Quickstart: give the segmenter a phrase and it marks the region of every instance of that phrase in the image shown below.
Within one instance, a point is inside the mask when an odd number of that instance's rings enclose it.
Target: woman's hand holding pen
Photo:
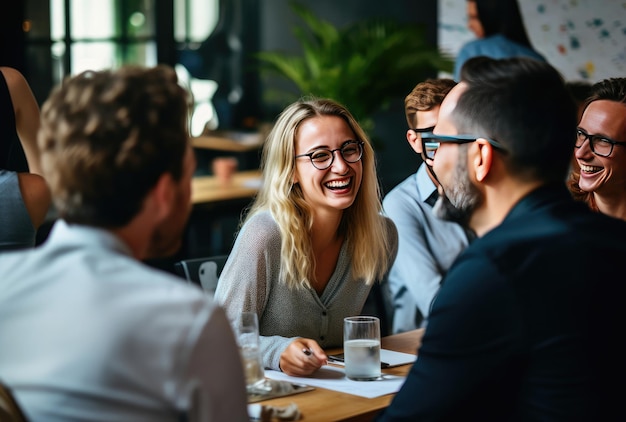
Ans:
[[[327,363],[327,357],[325,353],[315,340],[303,338],[298,338],[289,345],[281,355],[280,360],[280,369],[289,376],[306,376],[311,374],[322,366]]]

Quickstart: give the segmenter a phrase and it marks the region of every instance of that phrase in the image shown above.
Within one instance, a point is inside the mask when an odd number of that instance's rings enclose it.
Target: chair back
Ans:
[[[381,337],[387,336],[392,334],[393,320],[393,304],[390,291],[386,279],[382,282],[374,282],[362,310],[361,315],[377,316],[380,320]]]
[[[5,422],[27,422],[26,418],[20,407],[14,397],[9,387],[0,380],[0,421]]]
[[[227,255],[219,255],[210,257],[196,258],[178,261],[174,265],[175,272],[180,276],[184,278],[188,281],[200,285],[205,292],[214,293],[217,287],[218,279],[222,271],[228,257]]]

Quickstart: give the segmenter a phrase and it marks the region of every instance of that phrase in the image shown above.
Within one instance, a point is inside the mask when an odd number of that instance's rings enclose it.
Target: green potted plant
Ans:
[[[423,28],[414,23],[402,23],[389,19],[374,18],[362,20],[342,28],[336,26],[316,16],[307,8],[296,2],[291,2],[290,7],[307,26],[293,27],[293,34],[301,44],[302,54],[298,55],[275,51],[265,51],[257,54],[262,69],[270,74],[277,74],[296,85],[298,93],[283,91],[280,97],[286,104],[294,100],[296,96],[308,95],[331,98],[344,104],[353,114],[367,132],[371,133],[374,125],[373,116],[375,112],[385,109],[392,99],[408,94],[415,84],[422,79],[439,71],[452,72],[453,60],[425,41]]]

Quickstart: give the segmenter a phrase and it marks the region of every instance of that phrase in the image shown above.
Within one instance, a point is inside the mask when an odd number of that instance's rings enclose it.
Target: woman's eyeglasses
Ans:
[[[334,152],[339,151],[343,160],[348,163],[356,163],[362,158],[364,141],[347,141],[339,148],[333,149],[321,148],[305,154],[296,155],[295,158],[304,157],[308,157],[314,167],[320,170],[324,170],[328,168],[333,164],[335,157]]]
[[[611,155],[615,144],[618,145],[625,146],[626,142],[617,141],[598,135],[593,135],[589,134],[580,128],[577,128],[575,147],[580,149],[588,138],[590,142],[590,148],[593,153],[598,156],[607,157]]]

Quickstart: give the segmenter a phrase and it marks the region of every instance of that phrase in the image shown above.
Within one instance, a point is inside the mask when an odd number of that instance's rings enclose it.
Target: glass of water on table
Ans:
[[[380,323],[378,317],[368,316],[354,316],[344,318],[344,359],[346,376],[350,379],[360,381],[376,380],[381,377],[380,348]]]
[[[235,333],[241,356],[246,382],[248,392],[253,392],[259,389],[265,389],[266,384],[264,375],[264,371],[260,346],[259,330],[259,326],[257,314],[253,312],[242,312],[237,321],[235,321],[234,327]]]

